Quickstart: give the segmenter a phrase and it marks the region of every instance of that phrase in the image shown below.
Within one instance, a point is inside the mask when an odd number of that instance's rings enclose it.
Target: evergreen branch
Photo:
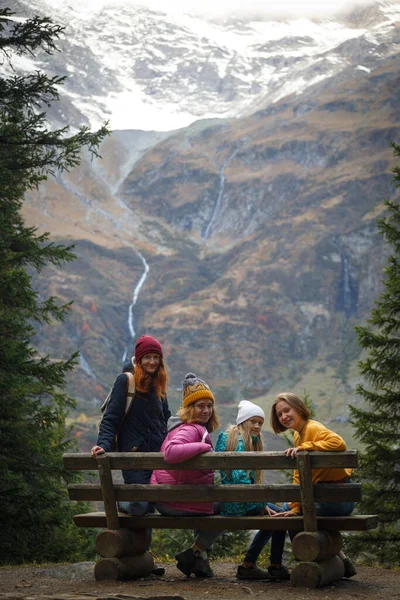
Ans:
[[[65,28],[59,25],[54,24],[50,18],[36,16],[22,22],[16,22],[11,19],[17,14],[12,12],[8,9],[0,9],[1,34],[6,30],[9,34],[0,36],[0,50],[9,57],[10,55],[9,50],[13,50],[16,54],[20,55],[26,52],[32,55],[37,48],[44,50],[48,55],[58,50],[54,40],[58,40]]]

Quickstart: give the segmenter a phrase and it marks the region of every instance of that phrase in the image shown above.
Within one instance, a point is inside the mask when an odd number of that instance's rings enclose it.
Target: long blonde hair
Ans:
[[[153,387],[157,395],[161,400],[165,400],[167,394],[168,378],[167,369],[162,357],[160,357],[160,363],[158,368],[154,375],[150,375],[145,372],[140,362],[134,366],[135,387],[137,391],[144,393],[148,393],[151,387]]]
[[[228,437],[227,442],[226,451],[235,451],[238,443],[239,435],[240,434],[244,444],[246,451],[263,451],[263,442],[261,434],[254,440],[250,432],[250,424],[248,419],[239,425],[233,425],[228,428],[227,433]],[[262,483],[263,474],[263,470],[256,470],[255,483],[259,484]],[[250,470],[246,473],[250,476]],[[229,469],[228,474],[232,473]]]

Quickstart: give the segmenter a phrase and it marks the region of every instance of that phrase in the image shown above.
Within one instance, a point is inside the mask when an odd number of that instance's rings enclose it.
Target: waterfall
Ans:
[[[95,374],[90,367],[87,361],[83,355],[80,351],[79,356],[80,365],[84,372],[88,375],[94,379],[96,379],[96,375]]]
[[[132,301],[128,309],[128,327],[129,333],[131,337],[131,341],[133,341],[135,337],[136,333],[134,327],[134,314],[133,309],[137,302],[140,291],[147,277],[149,270],[149,266],[143,255],[138,251],[136,251],[144,266],[144,270],[138,282],[134,288],[133,293]],[[124,363],[127,358],[128,354],[129,344],[128,344],[125,350],[122,359]]]
[[[217,220],[219,216],[221,208],[221,204],[224,191],[225,179],[225,169],[232,160],[237,153],[239,149],[238,147],[225,162],[220,169],[220,176],[219,191],[217,199],[212,213],[211,218],[207,226],[204,234],[202,238],[204,244],[210,236],[211,231]]]
[[[341,269],[336,305],[337,310],[343,311],[348,316],[357,311],[358,293],[357,281],[352,278],[349,267],[349,261],[347,256],[342,252],[341,261]]]
[[[348,265],[348,260],[346,256],[343,259],[343,299],[344,309],[346,313],[350,312],[352,307],[352,294],[350,284],[350,277]]]

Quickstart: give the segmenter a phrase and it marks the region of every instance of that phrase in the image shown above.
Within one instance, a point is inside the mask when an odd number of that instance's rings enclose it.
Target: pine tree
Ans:
[[[379,528],[358,536],[353,536],[350,541],[352,549],[364,555],[389,565],[398,562],[400,554],[400,205],[392,201],[384,201],[389,212],[387,217],[378,220],[378,228],[385,240],[393,249],[385,269],[384,291],[372,310],[367,326],[357,326],[356,330],[360,346],[367,352],[367,358],[359,362],[359,370],[366,383],[358,386],[357,393],[365,400],[365,408],[351,407],[352,420],[356,437],[363,445],[357,476],[363,484],[363,500],[360,506],[361,513],[379,514],[380,523]],[[400,167],[395,167],[394,183],[400,188]],[[400,158],[400,146],[393,143],[395,156]]]
[[[63,391],[66,374],[73,369],[77,355],[61,360],[39,355],[32,344],[36,326],[54,320],[63,320],[71,304],[60,305],[56,298],[42,299],[32,286],[32,274],[40,271],[48,264],[59,265],[74,258],[73,248],[50,243],[48,234],[38,235],[36,228],[25,225],[21,212],[25,192],[38,187],[41,182],[59,169],[70,169],[79,163],[80,152],[84,145],[96,156],[99,143],[107,133],[106,126],[93,134],[83,127],[76,135],[68,136],[68,128],[53,130],[47,125],[45,108],[58,99],[57,89],[65,78],[38,72],[20,75],[14,71],[12,61],[15,56],[43,51],[50,55],[57,50],[56,43],[63,29],[46,18],[19,19],[7,8],[0,10],[0,54],[2,61],[0,86],[0,347],[0,564],[67,559],[78,557],[85,549],[85,536],[71,522],[71,508],[66,496],[65,483],[68,478],[62,467],[62,453],[71,447],[71,441],[67,441],[66,415],[75,402]]]

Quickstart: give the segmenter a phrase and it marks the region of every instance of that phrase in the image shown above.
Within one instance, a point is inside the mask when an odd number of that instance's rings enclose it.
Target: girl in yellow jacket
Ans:
[[[292,393],[282,393],[277,395],[271,409],[270,421],[272,429],[278,434],[289,429],[294,430],[294,447],[286,450],[285,455],[295,458],[299,451],[341,451],[346,450],[346,444],[340,436],[317,421],[310,419],[310,411],[302,400],[296,395]],[[352,474],[352,469],[338,468],[312,469],[312,480],[314,484],[321,482],[330,482],[341,483],[349,482]],[[317,516],[349,516],[354,508],[355,502],[320,502],[315,504]],[[284,505],[285,512],[276,514],[279,516],[298,516],[301,512],[301,503],[291,502]],[[350,577],[356,573],[355,569],[350,560],[341,551],[340,555],[345,565],[345,577]],[[298,485],[300,481],[298,470],[294,470],[293,483]]]

